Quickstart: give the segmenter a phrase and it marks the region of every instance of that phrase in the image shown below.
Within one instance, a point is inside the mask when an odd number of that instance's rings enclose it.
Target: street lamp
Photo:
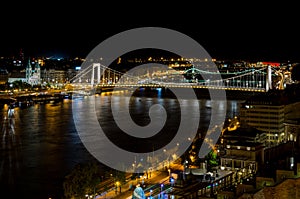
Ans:
[[[118,191],[118,187],[120,186],[120,182],[118,180],[116,183],[116,194]]]
[[[135,164],[133,162],[132,166],[133,168],[133,173],[135,170]]]
[[[163,190],[164,184],[161,184],[161,193]]]
[[[175,181],[173,177],[171,177],[170,180],[171,186],[173,186]]]

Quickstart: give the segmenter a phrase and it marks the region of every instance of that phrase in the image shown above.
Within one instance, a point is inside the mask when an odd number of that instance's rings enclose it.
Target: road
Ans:
[[[96,199],[112,199],[110,198],[119,199],[131,199],[133,189],[137,183],[141,183],[142,186],[144,189],[146,197],[150,195],[150,188],[153,192],[152,193],[154,194],[156,190],[160,188],[160,184],[164,182],[165,183],[167,183],[169,178],[168,173],[167,171],[155,171],[157,172],[152,172],[151,177],[149,175],[149,178],[144,180],[144,187],[143,184],[143,183],[137,180],[128,180],[121,188],[121,192],[120,194],[120,189],[116,190],[115,188],[110,189],[109,191],[100,195],[96,196]]]

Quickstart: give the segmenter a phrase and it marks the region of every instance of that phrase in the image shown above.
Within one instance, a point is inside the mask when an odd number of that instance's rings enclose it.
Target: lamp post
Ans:
[[[132,164],[133,174],[135,170],[135,163]]]
[[[120,182],[118,180],[116,183],[116,195],[118,192],[118,187],[120,187]]]
[[[161,184],[160,188],[161,186],[161,192],[160,195],[162,199],[163,197],[163,190],[164,184]]]

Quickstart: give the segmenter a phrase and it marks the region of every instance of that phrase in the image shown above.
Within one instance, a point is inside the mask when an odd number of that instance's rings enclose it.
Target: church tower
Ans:
[[[35,67],[35,72],[36,84],[40,84],[41,82],[41,69],[39,63],[40,62],[36,62]]]
[[[30,62],[30,58],[29,57],[28,62],[26,66],[26,79],[27,83],[31,84],[30,83],[30,81],[32,74],[32,67]]]
[[[34,68],[32,67],[30,58],[29,57],[28,63],[26,67],[26,79],[27,83],[28,83],[32,85],[37,85],[41,83],[41,69],[39,63],[37,62],[34,63]]]

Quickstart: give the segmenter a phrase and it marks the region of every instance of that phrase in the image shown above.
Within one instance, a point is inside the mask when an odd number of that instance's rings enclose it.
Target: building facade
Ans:
[[[266,138],[265,133],[254,128],[249,127],[245,128],[238,128],[232,131],[226,130],[221,137],[221,143],[222,147],[225,152],[220,158],[220,166],[222,170],[226,169],[227,170],[239,170],[245,168],[254,172],[256,172],[259,166],[264,163],[264,146],[263,144]]]
[[[29,58],[26,68],[26,79],[27,83],[29,83],[31,85],[37,85],[41,84],[41,69],[39,63],[40,62],[32,62],[32,64],[30,59]]]
[[[241,126],[250,126],[255,128],[266,133],[267,138],[264,144],[266,147],[270,147],[275,146],[287,140],[287,136],[285,133],[284,120],[285,122],[285,99],[279,94],[275,94],[263,93],[263,94],[255,96],[249,99],[245,102],[241,104],[240,111],[240,118]]]

